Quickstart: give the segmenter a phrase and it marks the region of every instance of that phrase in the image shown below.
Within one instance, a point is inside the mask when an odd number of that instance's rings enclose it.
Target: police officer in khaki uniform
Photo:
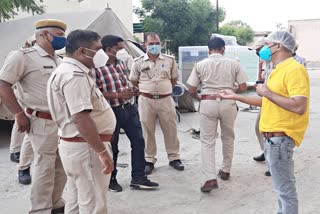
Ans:
[[[31,183],[30,168],[33,157],[33,152],[31,143],[28,136],[23,132],[18,132],[17,123],[14,123],[14,125],[12,129],[10,147],[10,157],[11,161],[18,163],[18,181],[20,184],[27,185]],[[30,37],[29,37],[25,43],[23,48],[27,48],[31,47],[35,44],[36,40],[35,35],[34,35]],[[14,53],[15,51],[9,53],[7,57],[11,57]],[[19,94],[15,94],[18,100],[19,100],[18,95]],[[17,87],[13,86],[14,89]],[[13,90],[16,92],[18,90]],[[23,107],[21,104],[19,106]]]
[[[60,137],[59,151],[61,155],[62,162],[67,175],[67,195],[65,212],[69,214],[107,214],[106,198],[110,179],[110,174],[113,169],[113,161],[110,141],[116,125],[116,120],[113,111],[105,99],[103,95],[90,76],[90,69],[94,67],[100,67],[106,64],[108,57],[101,48],[100,37],[96,32],[83,30],[75,30],[68,35],[66,49],[66,56],[50,78],[48,82],[47,92],[50,111],[53,119],[59,126],[58,133]]]
[[[175,104],[171,96],[173,86],[175,85],[178,77],[178,72],[175,61],[173,57],[161,54],[161,48],[160,37],[155,33],[147,33],[144,38],[147,49],[147,53],[136,60],[133,65],[129,78],[134,86],[139,87],[140,93],[138,102],[139,106],[139,113],[146,145],[145,150],[146,166],[145,170],[147,174],[151,174],[157,159],[155,158],[157,150],[156,147],[155,132],[156,120],[159,119],[160,124],[164,137],[165,146],[169,161],[169,165],[175,169],[180,171],[184,170],[184,166],[180,160],[179,149],[179,141],[177,135],[177,130]]]
[[[35,23],[36,46],[19,50],[5,62],[0,73],[0,96],[3,101],[15,116],[18,129],[21,132],[27,132],[31,141],[34,152],[34,163],[32,177],[33,180],[31,188],[31,209],[29,213],[56,213],[63,212],[64,206],[64,202],[61,197],[66,181],[66,176],[61,163],[60,157],[58,153],[58,143],[57,127],[49,112],[46,92],[47,82],[51,74],[58,65],[61,59],[55,54],[55,50],[62,49],[65,45],[65,36],[66,24],[58,20],[45,19]],[[13,83],[17,85],[17,99],[14,94],[12,88]],[[25,111],[21,106],[26,107]]]
[[[224,100],[219,97],[218,92],[222,89],[229,89],[240,93],[246,91],[247,87],[246,83],[247,79],[246,75],[242,70],[239,63],[235,60],[229,59],[223,56],[225,49],[225,44],[224,40],[218,37],[214,38],[209,40],[208,45],[210,56],[198,63],[196,63],[190,76],[187,82],[190,86],[189,91],[193,97],[201,99],[200,110],[200,130],[202,165],[202,169],[205,176],[205,182],[201,189],[202,192],[209,192],[213,189],[218,188],[215,161],[215,144],[217,136],[217,128],[218,122],[220,122],[223,157],[223,162],[221,170],[219,170],[219,176],[224,180],[228,180],[230,175],[230,171],[232,163],[234,144],[234,124],[237,113],[237,108],[235,100]],[[202,84],[202,89],[200,97],[197,93],[197,88],[201,82]],[[237,90],[235,87],[237,84]]]

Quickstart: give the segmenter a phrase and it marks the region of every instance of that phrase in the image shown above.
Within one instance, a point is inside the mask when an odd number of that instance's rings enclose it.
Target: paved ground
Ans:
[[[159,126],[157,130],[158,150],[158,160],[155,171],[150,177],[162,185],[158,191],[141,191],[129,189],[130,175],[130,167],[125,167],[130,161],[130,153],[128,141],[125,136],[121,136],[120,146],[121,152],[118,162],[125,168],[119,168],[118,179],[125,191],[118,193],[109,193],[108,198],[109,211],[113,214],[229,214],[265,214],[276,213],[277,204],[276,195],[272,188],[271,179],[264,176],[265,164],[253,162],[252,157],[261,153],[254,132],[254,122],[257,114],[253,111],[248,112],[240,111],[236,123],[236,136],[234,162],[230,181],[219,181],[220,189],[207,194],[202,194],[199,189],[201,184],[200,157],[200,141],[192,138],[191,134],[185,131],[190,128],[185,121],[197,129],[199,128],[199,113],[183,113],[183,120],[178,125],[181,144],[181,156],[187,170],[178,172],[169,167],[164,150],[163,141]],[[310,71],[311,83],[311,100],[310,123],[305,139],[301,146],[295,150],[295,172],[297,179],[297,186],[300,202],[300,214],[320,214],[320,196],[318,192],[320,188],[320,145],[318,139],[320,112],[320,71]],[[9,161],[9,130],[2,127],[0,137],[0,214],[21,214],[26,213],[29,206],[28,196],[30,191],[29,186],[22,186],[17,183],[17,171],[14,163]],[[221,143],[219,138],[216,149],[217,157],[217,165],[221,164]],[[241,109],[245,109],[246,105],[240,104]]]

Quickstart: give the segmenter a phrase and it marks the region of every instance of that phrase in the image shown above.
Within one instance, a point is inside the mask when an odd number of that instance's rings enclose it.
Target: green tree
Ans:
[[[41,5],[34,0],[1,0],[0,3],[0,22],[10,19],[17,15],[17,11],[21,10],[27,12],[34,14],[41,14],[45,12],[44,7],[45,6]],[[41,2],[43,2],[43,0],[38,0]]]
[[[191,7],[192,11],[193,19],[195,22],[195,26],[190,38],[189,39],[189,45],[206,45],[210,37],[216,30],[216,8],[211,4],[210,0],[193,0],[191,3]],[[219,22],[223,21],[225,17],[225,13],[224,9],[220,8],[219,9]]]
[[[253,41],[253,35],[254,33],[252,28],[247,24],[239,20],[235,20],[225,24],[220,28],[220,33],[224,35],[229,35],[234,36],[237,38],[237,42],[241,45],[245,45]]]
[[[142,8],[135,8],[135,13],[141,18],[144,23],[144,32],[148,32],[153,31],[159,33],[161,36],[162,40],[167,40],[171,41],[169,48],[171,52],[176,53],[179,46],[194,45],[206,45],[209,38],[216,28],[216,11],[209,0],[142,0]],[[224,9],[219,9],[219,20],[223,21],[225,14]]]

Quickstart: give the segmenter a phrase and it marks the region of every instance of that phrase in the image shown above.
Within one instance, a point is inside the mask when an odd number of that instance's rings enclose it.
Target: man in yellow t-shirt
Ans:
[[[257,93],[262,97],[245,97],[226,90],[220,92],[221,96],[226,99],[235,99],[239,101],[253,105],[262,106],[261,111],[261,117],[259,127],[265,138],[265,155],[272,177],[273,185],[278,195],[279,208],[278,213],[285,214],[298,214],[298,199],[295,184],[293,156],[293,148],[300,145],[308,125],[309,115],[309,108],[310,88],[309,77],[305,67],[295,60],[292,55],[296,42],[292,35],[286,31],[277,31],[267,36],[265,46],[260,50],[259,54],[262,59],[266,61],[272,61],[276,68],[272,71],[266,84],[257,85]]]

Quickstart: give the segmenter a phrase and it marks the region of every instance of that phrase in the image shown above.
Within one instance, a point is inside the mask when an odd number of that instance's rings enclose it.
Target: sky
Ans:
[[[252,27],[254,31],[272,31],[276,29],[276,24],[280,23],[286,28],[288,24],[288,20],[313,19],[320,19],[320,1],[316,0],[305,0],[301,1],[297,0],[219,0],[219,7],[223,7],[226,12],[226,18],[224,23],[233,20],[240,20],[248,24]],[[133,6],[140,6],[140,0],[133,0]],[[212,4],[215,5],[217,0],[211,0]],[[138,22],[138,18],[134,16],[134,22]]]

